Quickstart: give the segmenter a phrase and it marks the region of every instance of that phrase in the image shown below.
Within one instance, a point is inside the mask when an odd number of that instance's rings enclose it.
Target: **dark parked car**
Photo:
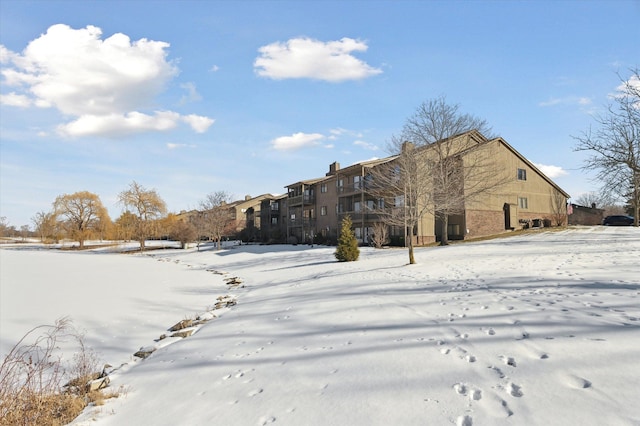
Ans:
[[[616,226],[631,226],[634,222],[634,218],[629,216],[621,215],[612,215],[604,218],[603,225]]]

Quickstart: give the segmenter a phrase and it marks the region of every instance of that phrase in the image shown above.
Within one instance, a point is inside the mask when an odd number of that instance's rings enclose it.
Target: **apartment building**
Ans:
[[[488,139],[475,130],[437,143],[446,145],[447,158],[455,157],[464,177],[461,189],[465,193],[463,206],[455,213],[446,215],[448,239],[466,239],[496,234],[525,227],[566,224],[566,203],[569,195],[518,152],[502,138]],[[333,162],[324,177],[300,181],[286,186],[286,196],[268,201],[276,203],[279,214],[276,226],[284,241],[306,243],[319,239],[335,241],[339,233],[341,221],[347,214],[351,217],[355,234],[360,243],[368,244],[371,240],[375,223],[382,221],[376,210],[382,202],[372,191],[374,169],[397,162],[397,155],[386,158],[358,163],[341,169],[339,163]],[[423,215],[414,230],[415,246],[436,242],[442,237],[442,219],[435,214],[437,208],[434,200],[429,200],[431,213]],[[414,153],[425,161],[442,161],[441,144],[417,148]],[[389,230],[391,235],[401,242],[407,234],[405,228],[396,226]],[[485,191],[476,190],[482,184],[486,185]],[[486,186],[488,180],[494,180],[495,184]]]

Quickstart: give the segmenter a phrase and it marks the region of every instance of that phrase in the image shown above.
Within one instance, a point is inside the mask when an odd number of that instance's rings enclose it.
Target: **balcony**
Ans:
[[[316,226],[316,219],[314,218],[305,218],[303,219],[290,219],[288,223],[290,228],[303,227],[308,229]]]
[[[337,187],[337,192],[341,195],[345,195],[357,193],[361,193],[364,188],[366,191],[366,185],[362,182],[357,182],[355,183],[349,184]]]
[[[373,212],[364,211],[360,210],[361,211],[346,211],[338,213],[338,220],[341,222],[347,215],[351,217],[352,222],[357,223],[361,223],[364,216],[364,221],[368,223],[378,222],[382,220],[382,216]]]
[[[296,206],[304,204],[314,204],[315,202],[315,196],[307,194],[304,195],[290,196],[287,200],[289,206]]]

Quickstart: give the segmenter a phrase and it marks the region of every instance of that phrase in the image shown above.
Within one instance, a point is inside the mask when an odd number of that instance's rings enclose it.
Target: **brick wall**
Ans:
[[[496,234],[505,232],[504,223],[504,212],[500,211],[466,210],[466,227],[468,231],[465,236],[465,239],[469,238],[473,238]]]

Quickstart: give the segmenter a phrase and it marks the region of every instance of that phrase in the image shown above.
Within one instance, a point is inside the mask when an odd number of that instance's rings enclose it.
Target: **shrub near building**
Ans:
[[[352,222],[350,217],[346,216],[342,221],[341,230],[335,255],[338,261],[342,262],[349,261],[354,261],[358,260],[359,252],[358,242],[352,229]]]

